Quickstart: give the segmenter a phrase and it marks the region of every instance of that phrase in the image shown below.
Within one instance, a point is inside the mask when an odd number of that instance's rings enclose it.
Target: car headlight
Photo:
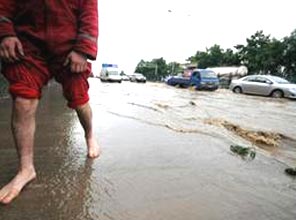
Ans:
[[[296,93],[296,88],[291,88],[288,90],[292,93]]]
[[[206,82],[202,82],[199,84],[204,85],[206,84]]]

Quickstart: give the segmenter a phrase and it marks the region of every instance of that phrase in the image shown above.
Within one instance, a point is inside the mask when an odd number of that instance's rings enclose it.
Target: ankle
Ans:
[[[94,138],[94,137],[93,133],[89,133],[91,134],[86,134],[85,137],[86,140],[90,140]]]
[[[30,166],[31,167],[24,167],[20,169],[18,173],[21,175],[30,176],[34,176],[32,177],[36,176],[36,172],[34,167]]]

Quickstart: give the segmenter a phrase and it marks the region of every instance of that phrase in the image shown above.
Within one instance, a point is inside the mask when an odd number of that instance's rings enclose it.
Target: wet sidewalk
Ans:
[[[130,85],[100,84],[93,80],[91,84],[91,94],[96,134],[104,152],[100,159],[92,160],[86,159],[86,150],[82,130],[74,112],[67,108],[59,87],[54,84],[44,89],[44,95],[38,110],[35,149],[35,162],[38,178],[24,189],[20,197],[9,206],[0,206],[0,219],[7,220],[58,220],[111,220],[194,220],[198,219],[217,220],[223,219],[234,220],[258,219],[263,220],[294,220],[296,216],[296,180],[284,174],[286,165],[258,152],[255,160],[247,162],[229,153],[230,140],[204,133],[181,133],[156,124],[134,119],[144,117],[141,111],[133,111],[134,104],[130,105],[131,109],[124,109],[121,103],[123,99],[127,102],[135,103],[129,100],[130,94],[122,89],[120,93],[113,93],[114,89],[123,88]],[[17,159],[9,129],[10,107],[11,103],[9,99],[0,100],[0,185],[2,186],[12,178],[17,169]],[[149,85],[132,85],[138,87],[138,92],[150,89]],[[123,117],[115,112],[127,112],[135,117]],[[107,109],[101,100],[112,99]],[[97,90],[96,85],[104,89]]]

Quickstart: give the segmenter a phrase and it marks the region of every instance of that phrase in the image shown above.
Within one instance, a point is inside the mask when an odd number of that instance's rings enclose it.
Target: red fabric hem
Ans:
[[[68,107],[74,109],[75,109],[79,106],[86,104],[89,100],[89,96],[88,96],[83,99],[76,100],[68,103]]]
[[[40,91],[32,89],[33,88],[27,88],[22,85],[19,85],[15,84],[10,86],[9,91],[13,98],[14,97],[20,97],[30,99],[39,99],[41,98],[41,94]]]

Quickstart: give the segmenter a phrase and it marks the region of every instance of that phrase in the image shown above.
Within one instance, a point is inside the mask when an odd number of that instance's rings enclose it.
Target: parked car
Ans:
[[[123,81],[129,81],[130,79],[128,75],[124,74],[120,74]]]
[[[102,69],[100,73],[100,80],[103,82],[116,82],[121,83],[122,81],[122,77],[120,75],[117,65],[108,64],[104,65],[103,63],[102,68]]]
[[[113,71],[107,71],[106,73],[102,74],[101,73],[100,80],[103,82],[116,82],[120,83],[122,82],[122,78],[121,77],[118,73],[119,72]]]
[[[183,88],[187,88],[188,87],[193,86],[198,90],[206,89],[207,90],[214,90],[218,89],[219,85],[219,80],[216,73],[211,70],[201,69],[194,69],[189,77],[179,76],[173,76],[167,79],[167,84],[170,85],[175,86],[179,86]]]
[[[250,75],[245,77],[244,77],[237,80],[233,80],[231,83],[229,88],[235,93],[241,93],[261,95],[265,96],[269,96],[277,98],[287,97],[288,98],[296,98],[296,84],[293,84],[286,80],[282,78],[277,76],[267,75]]]
[[[133,73],[135,74],[131,74],[130,77],[130,81],[133,82],[141,82],[145,83],[146,81],[146,77],[144,76],[140,73]]]

